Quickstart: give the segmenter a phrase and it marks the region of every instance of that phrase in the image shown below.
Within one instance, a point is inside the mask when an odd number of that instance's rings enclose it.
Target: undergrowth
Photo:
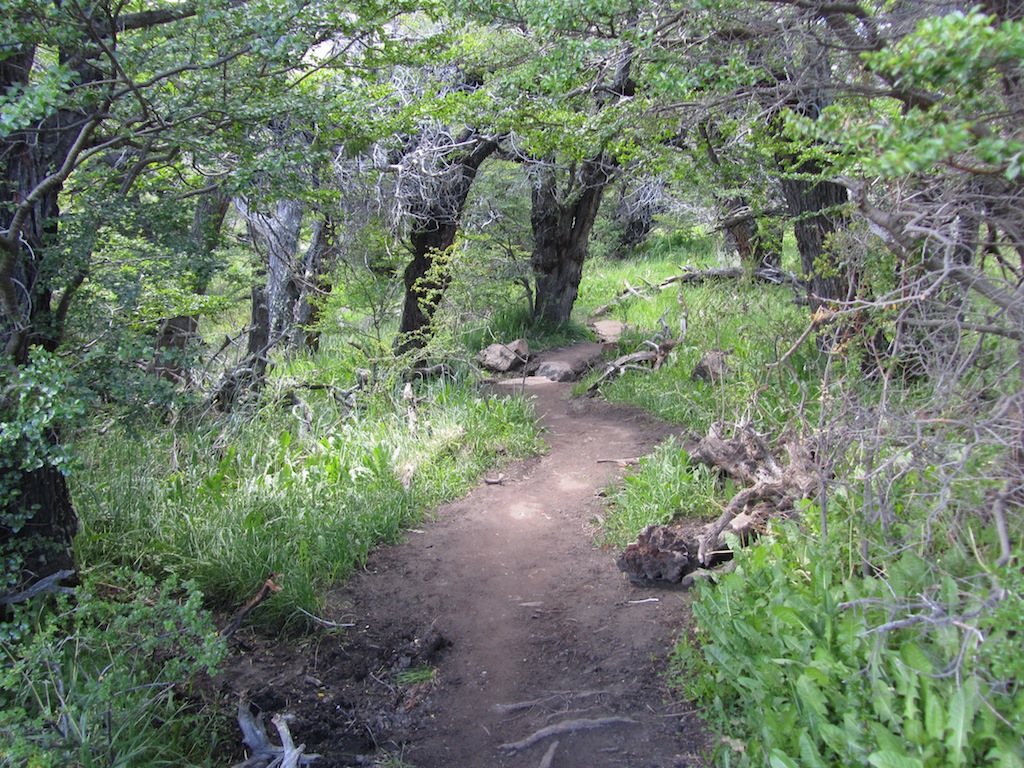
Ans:
[[[706,705],[705,716],[728,737],[716,753],[718,765],[818,768],[859,765],[881,768],[938,768],[946,766],[1024,766],[1024,686],[1024,643],[1016,629],[1022,583],[1020,569],[1006,568],[957,577],[937,571],[922,552],[908,549],[875,576],[863,577],[849,538],[823,540],[789,525],[737,555],[738,569],[721,577],[716,586],[701,587],[693,612],[700,630],[676,650],[674,675],[689,695]],[[919,595],[916,616],[899,618],[895,602],[898,595]],[[993,587],[1007,594],[996,610]]]
[[[40,614],[20,618],[34,629],[22,642],[0,637],[0,766],[31,766],[35,768],[83,768],[144,766],[210,766],[218,764],[213,757],[225,737],[211,711],[212,704],[195,685],[201,676],[215,672],[227,649],[202,606],[203,597],[194,583],[180,583],[171,577],[158,586],[152,578],[118,569],[105,575],[87,574],[74,599],[62,597],[54,609],[44,608]]]
[[[697,627],[677,647],[671,680],[703,707],[707,719],[723,735],[714,757],[716,765],[825,768],[865,764],[877,768],[938,768],[942,766],[1024,766],[1024,638],[1019,631],[1022,525],[1018,516],[1007,515],[1003,534],[991,511],[1016,486],[1012,447],[1019,438],[1019,423],[1003,415],[1014,396],[1014,382],[1004,374],[1019,363],[1014,346],[963,328],[930,337],[879,364],[869,356],[869,339],[894,338],[898,332],[885,310],[797,343],[809,320],[789,289],[740,280],[656,289],[659,280],[680,271],[677,265],[722,266],[714,252],[694,259],[685,250],[669,251],[637,265],[600,264],[587,294],[592,308],[613,300],[626,280],[650,298],[629,297],[608,311],[630,325],[617,352],[632,353],[656,332],[680,342],[659,371],[629,371],[599,388],[608,400],[635,404],[684,427],[698,440],[716,422],[755,430],[771,444],[790,434],[807,441],[826,480],[826,511],[806,503],[800,523],[784,524],[749,549],[738,551],[736,570],[701,588],[693,609]],[[621,547],[645,526],[693,516],[715,519],[738,489],[705,468],[693,466],[677,444],[665,443],[612,493],[602,532],[606,542]],[[729,369],[719,382],[690,375],[707,350],[722,350]]]
[[[155,574],[195,580],[211,602],[223,608],[242,605],[270,573],[279,573],[282,591],[259,607],[252,620],[266,624],[307,623],[309,613],[316,614],[323,591],[363,562],[372,546],[395,539],[431,507],[465,492],[486,468],[536,451],[536,434],[529,409],[521,400],[490,398],[479,394],[470,379],[423,382],[413,389],[415,402],[401,400],[401,381],[392,389],[384,386],[361,396],[359,407],[352,413],[326,396],[303,395],[306,408],[284,406],[268,392],[261,405],[218,419],[207,419],[187,427],[111,427],[104,433],[83,440],[79,447],[85,460],[72,485],[83,528],[76,540],[78,560],[90,568],[123,564]]]

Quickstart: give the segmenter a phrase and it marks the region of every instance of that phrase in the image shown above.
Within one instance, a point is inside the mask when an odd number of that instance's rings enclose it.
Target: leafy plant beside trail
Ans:
[[[877,577],[862,577],[858,570],[856,543],[843,536],[823,541],[788,525],[737,556],[737,571],[723,575],[716,586],[703,586],[693,610],[700,629],[676,651],[676,675],[690,693],[707,706],[706,715],[729,737],[717,758],[721,765],[769,765],[776,768],[870,765],[875,767],[1024,766],[1020,735],[1024,728],[1024,645],[1015,627],[1021,607],[1019,573],[1010,567],[979,575],[965,556],[959,577],[936,570],[921,551],[908,548]],[[893,595],[917,595],[916,613],[902,619]]]
[[[180,584],[171,577],[158,587],[152,579],[124,571],[86,575],[74,601],[61,597],[55,610],[21,618],[35,629],[27,639],[0,638],[0,766],[91,768],[98,766],[212,766],[221,736],[218,724],[227,722],[210,717],[209,706],[193,688],[198,675],[215,672],[227,649],[202,605],[203,597],[193,583]]]

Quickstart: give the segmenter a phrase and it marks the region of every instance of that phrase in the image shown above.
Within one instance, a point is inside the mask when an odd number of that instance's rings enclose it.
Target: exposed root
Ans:
[[[571,733],[582,730],[589,730],[619,724],[634,724],[638,721],[631,718],[619,717],[609,717],[605,718],[569,720],[546,727],[539,730],[522,740],[517,742],[503,744],[498,748],[510,751],[522,751],[545,739],[553,736]]]
[[[550,746],[539,764],[539,768],[550,768],[554,759],[554,755],[560,742],[556,740]]]
[[[233,768],[296,768],[300,765],[309,765],[321,756],[314,754],[303,754],[306,745],[295,746],[285,717],[276,714],[271,720],[277,730],[282,743],[280,748],[270,743],[261,717],[255,718],[250,709],[248,701],[244,698],[240,698],[238,708],[238,722],[243,734],[243,742],[252,754],[248,759]]]

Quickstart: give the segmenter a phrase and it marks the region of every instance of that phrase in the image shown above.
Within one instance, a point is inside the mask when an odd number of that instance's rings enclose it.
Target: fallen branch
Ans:
[[[737,280],[752,277],[753,279],[778,285],[784,284],[803,289],[803,284],[795,274],[774,267],[760,266],[748,271],[743,268],[716,268],[697,270],[691,267],[685,267],[681,273],[664,279],[656,286],[650,286],[651,290],[662,291],[673,285],[682,284],[697,284],[714,280]],[[599,307],[592,313],[592,317],[600,317],[618,305],[632,298],[638,298],[646,301],[652,298],[624,281],[625,288],[608,303]]]
[[[617,558],[617,565],[636,586],[649,586],[658,582],[685,583],[689,574],[730,558],[732,553],[727,537],[731,533],[744,545],[763,532],[770,520],[791,515],[800,499],[813,498],[820,489],[820,473],[805,445],[793,434],[783,440],[787,461],[779,461],[762,436],[749,429],[739,428],[729,439],[723,438],[723,425],[714,424],[704,439],[689,453],[692,461],[710,466],[744,485],[731,499],[715,522],[701,527],[681,524],[647,526]]]
[[[522,751],[547,738],[553,736],[571,733],[582,730],[589,730],[619,724],[636,724],[636,720],[623,717],[608,717],[606,718],[570,720],[554,724],[541,729],[522,740],[517,742],[503,744],[498,748],[510,751]]]
[[[220,633],[222,637],[228,638],[237,631],[248,614],[272,594],[280,592],[282,588],[275,581],[281,578],[281,574],[277,573],[271,573],[257,592],[255,596],[242,607],[235,615],[230,625]]]
[[[685,268],[682,273],[666,278],[659,283],[659,288],[664,289],[675,284],[697,284],[714,280],[733,280],[745,278],[749,276],[756,280],[773,283],[779,285],[784,284],[802,288],[802,283],[795,274],[773,267],[760,266],[755,268],[750,272],[743,268],[714,268],[702,270],[697,270],[690,267]]]
[[[71,570],[61,570],[37,581],[29,587],[21,592],[4,594],[0,595],[0,605],[6,605],[23,603],[44,592],[57,592],[65,594],[75,594],[74,589],[70,587],[60,586],[59,582],[74,576],[77,571]]]
[[[622,356],[606,364],[606,368],[602,375],[588,387],[588,393],[592,394],[597,391],[602,383],[621,374],[627,370],[657,370],[663,365],[669,354],[680,342],[675,340],[662,341],[659,343],[652,340],[643,342],[649,349],[639,351]]]

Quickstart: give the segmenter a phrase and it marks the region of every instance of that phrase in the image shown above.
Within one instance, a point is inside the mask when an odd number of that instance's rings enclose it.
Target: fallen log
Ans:
[[[617,565],[637,586],[648,586],[660,581],[676,583],[698,568],[708,568],[733,556],[725,535],[734,534],[744,546],[762,533],[770,520],[792,515],[799,500],[817,497],[819,487],[819,471],[804,443],[795,436],[788,436],[783,442],[786,461],[781,461],[763,437],[749,428],[738,428],[732,437],[724,438],[724,427],[717,423],[690,453],[691,460],[714,468],[745,486],[734,495],[715,522],[701,526],[649,526],[618,556]]]

